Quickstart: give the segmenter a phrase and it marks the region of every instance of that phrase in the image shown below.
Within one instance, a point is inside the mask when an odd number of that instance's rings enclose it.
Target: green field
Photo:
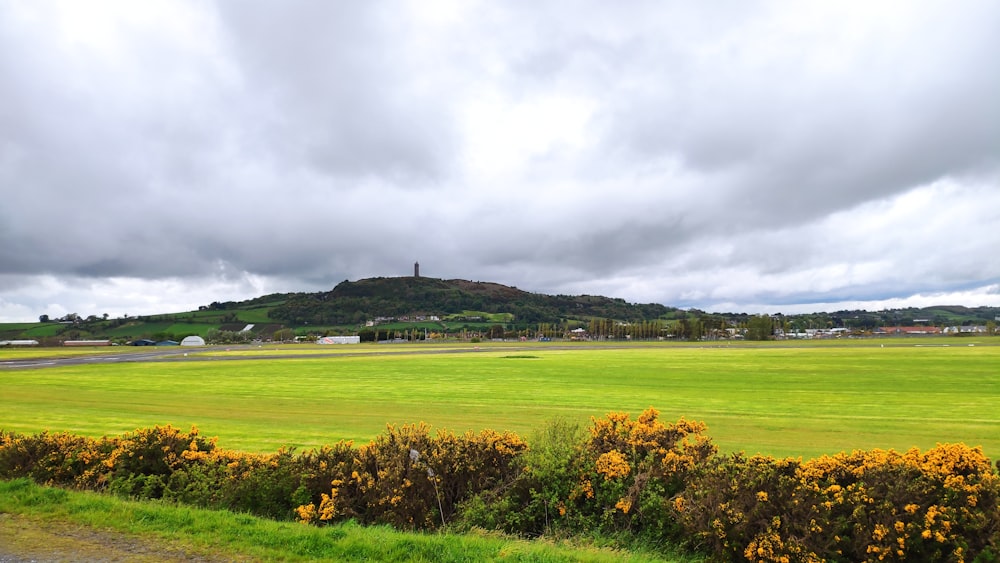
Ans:
[[[480,317],[484,323],[508,323],[514,321],[514,315],[510,313],[491,313],[479,311],[466,310],[461,312],[445,316],[442,320],[449,322],[457,321],[461,322],[465,319],[475,317]]]
[[[517,350],[484,344],[478,351],[467,345],[452,353],[376,354],[385,351],[431,351],[430,345],[390,347],[373,345],[330,347],[323,358],[246,358],[225,362],[228,355],[288,353],[286,348],[189,357],[183,361],[80,366],[0,371],[1,429],[20,432],[69,431],[91,435],[114,434],[156,424],[197,425],[203,434],[219,436],[222,448],[270,452],[282,445],[310,447],[345,439],[366,440],[381,432],[387,423],[424,422],[454,431],[489,428],[527,433],[558,417],[584,422],[613,410],[637,413],[652,405],[666,421],[682,417],[706,421],[709,433],[722,450],[809,457],[851,449],[930,447],[941,441],[981,445],[992,459],[1000,459],[1000,346],[965,339],[948,346],[914,346],[913,341],[861,346],[790,346],[752,347],[638,346],[621,349],[562,349],[540,346]],[[297,349],[315,353],[321,346]]]

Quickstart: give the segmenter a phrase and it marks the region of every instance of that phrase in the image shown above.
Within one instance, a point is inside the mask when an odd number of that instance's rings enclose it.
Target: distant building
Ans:
[[[952,326],[943,328],[943,333],[948,334],[985,334],[987,330],[985,325],[964,325],[960,326]]]
[[[934,326],[898,326],[894,327],[881,327],[881,333],[888,335],[904,336],[923,335],[937,335],[942,334],[942,329]]]
[[[110,346],[112,341],[108,340],[68,340],[63,343],[64,346]]]
[[[360,344],[360,336],[329,336],[325,337],[320,337],[317,341],[318,344]]]
[[[5,346],[35,346],[39,345],[39,341],[32,339],[25,340],[0,340],[0,347]]]
[[[414,276],[415,278],[419,278],[419,262],[415,262],[414,265]]]
[[[181,346],[205,346],[205,340],[200,336],[195,335],[191,335],[184,338],[180,343]]]

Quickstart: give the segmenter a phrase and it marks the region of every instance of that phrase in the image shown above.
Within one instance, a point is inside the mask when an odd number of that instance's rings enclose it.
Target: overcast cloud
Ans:
[[[989,0],[870,2],[575,2],[89,1],[0,0],[0,321],[30,321],[42,314],[141,314],[189,310],[213,301],[242,300],[273,292],[326,290],[345,279],[408,275],[417,259],[425,276],[500,282],[538,293],[597,294],[709,311],[793,312],[949,304],[1000,306],[1000,4]]]

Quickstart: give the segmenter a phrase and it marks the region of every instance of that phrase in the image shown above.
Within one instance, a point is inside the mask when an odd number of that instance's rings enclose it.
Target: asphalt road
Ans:
[[[275,348],[270,354],[266,346],[254,345],[207,346],[201,347],[152,347],[138,351],[128,346],[119,353],[113,348],[107,349],[107,353],[97,353],[90,355],[61,355],[59,348],[53,348],[50,356],[13,360],[0,360],[0,370],[37,369],[51,367],[96,364],[151,362],[214,361],[232,361],[330,358],[356,356],[391,355],[456,354],[483,352],[525,352],[549,350],[614,349],[627,349],[635,346],[608,343],[567,345],[555,343],[538,346],[492,346],[488,343],[452,348],[423,348],[418,344],[385,345],[375,352],[365,345],[364,351],[350,351],[351,345],[331,345],[329,351],[318,351],[314,353],[287,353]],[[904,346],[927,347],[995,346],[1000,345],[1000,338],[987,342],[966,343],[961,340],[932,343],[923,340],[911,344],[904,341],[892,341],[885,346],[899,347]],[[693,348],[729,348],[726,342],[693,342],[682,347]],[[760,345],[754,348],[776,348],[791,347],[779,341]],[[255,351],[249,355],[218,355],[219,351]],[[799,343],[795,347],[810,347]],[[671,347],[680,347],[675,342]]]
[[[59,349],[54,349],[51,356],[26,359],[0,361],[0,369],[37,369],[50,367],[101,364],[173,361],[177,362],[194,360],[205,361],[229,361],[328,358],[340,357],[403,354],[409,355],[470,353],[486,351],[502,351],[513,352],[539,349],[528,347],[491,347],[487,344],[483,346],[471,345],[467,348],[446,348],[422,349],[415,347],[393,348],[388,344],[384,350],[356,352],[344,351],[344,347],[336,345],[332,346],[330,352],[302,353],[284,353],[275,349],[273,354],[263,353],[260,347],[251,345],[241,346],[172,347],[160,347],[139,352],[129,350],[122,353],[109,352],[104,354],[60,356]],[[259,352],[251,355],[212,355],[221,352],[242,350]],[[550,346],[545,349],[581,349],[581,346]],[[601,348],[608,349],[613,347],[603,345]]]
[[[52,356],[26,359],[0,361],[0,368],[15,369],[43,368],[48,367],[129,362],[139,362],[180,358],[184,358],[188,351],[171,347],[170,349],[159,349],[148,352],[112,353],[106,354],[84,355],[60,356],[58,351],[54,350]]]

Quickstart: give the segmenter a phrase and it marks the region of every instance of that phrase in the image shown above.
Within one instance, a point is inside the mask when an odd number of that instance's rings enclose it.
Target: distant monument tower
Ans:
[[[415,278],[419,278],[419,262],[415,262],[414,265],[414,276]]]

